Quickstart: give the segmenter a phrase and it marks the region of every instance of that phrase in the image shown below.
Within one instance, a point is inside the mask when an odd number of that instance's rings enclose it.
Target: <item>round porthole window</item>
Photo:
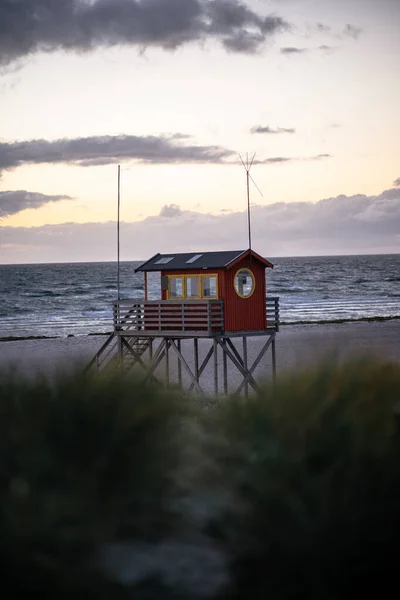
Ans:
[[[239,296],[243,298],[247,298],[251,296],[254,291],[255,287],[255,281],[253,273],[248,269],[240,269],[236,274],[234,280],[235,291]]]

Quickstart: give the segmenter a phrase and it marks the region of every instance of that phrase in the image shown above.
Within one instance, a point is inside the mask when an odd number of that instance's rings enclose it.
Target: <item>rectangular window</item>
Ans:
[[[188,299],[195,298],[200,298],[200,284],[199,277],[186,277],[186,296]]]
[[[218,297],[217,275],[212,275],[174,276],[166,276],[168,280],[167,290],[168,288],[167,299],[186,299],[190,300],[201,299],[217,299]]]
[[[186,261],[187,265],[188,264],[192,263],[199,259],[202,255],[203,254],[197,254],[195,255]]]
[[[203,277],[202,280],[202,296],[206,298],[217,298],[217,280],[216,276],[211,276],[207,277]]]
[[[173,260],[174,257],[162,257],[153,264],[166,264]]]
[[[169,280],[169,297],[174,299],[182,299],[183,297],[183,278],[181,277],[171,277]]]

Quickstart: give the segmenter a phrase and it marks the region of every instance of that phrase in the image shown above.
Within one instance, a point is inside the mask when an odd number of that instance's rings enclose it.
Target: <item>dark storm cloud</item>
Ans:
[[[296,130],[293,128],[281,128],[283,127],[272,128],[268,126],[263,126],[259,125],[251,128],[250,132],[254,134],[279,134],[288,133],[293,134]]]
[[[130,135],[116,136],[102,136],[82,138],[64,139],[54,141],[36,140],[8,143],[0,143],[0,171],[30,164],[57,163],[70,163],[82,166],[93,166],[110,164],[125,160],[134,159],[144,163],[219,163],[234,154],[231,150],[215,146],[183,145],[179,143],[188,137],[181,134],[176,134],[171,136],[134,136]]]
[[[280,52],[283,54],[289,55],[294,54],[300,54],[306,52],[306,49],[302,48],[294,47],[284,47],[280,49]]]
[[[47,195],[39,193],[30,192],[23,190],[18,190],[14,191],[0,191],[0,219],[21,212],[26,209],[36,209],[50,202],[71,199],[71,196],[61,195]]]
[[[398,177],[393,183],[394,187],[400,187],[400,177]]]
[[[39,51],[51,52],[61,50],[81,52],[92,50],[97,47],[107,47],[122,45],[143,47],[156,46],[166,49],[174,49],[186,43],[210,39],[217,39],[229,50],[239,52],[255,52],[272,34],[289,28],[289,24],[280,17],[272,15],[264,17],[255,12],[239,0],[9,0],[0,0],[0,63],[7,65],[13,61]]]
[[[354,38],[352,39],[357,39],[361,33],[362,29],[350,24],[346,24],[343,33],[348,36]]]

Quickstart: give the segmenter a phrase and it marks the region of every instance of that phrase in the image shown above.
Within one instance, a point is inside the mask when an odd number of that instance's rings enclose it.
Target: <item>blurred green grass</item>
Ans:
[[[134,379],[119,377],[117,373],[100,376],[76,375],[54,379],[23,380],[7,372],[0,376],[0,560],[4,588],[13,590],[10,598],[20,593],[40,593],[42,597],[66,597],[163,599],[208,597],[218,599],[275,598],[280,600],[342,598],[363,592],[382,595],[384,587],[396,584],[400,523],[400,366],[377,361],[352,361],[340,364],[333,361],[279,378],[276,388],[266,383],[257,396],[211,399],[213,411],[206,411],[200,402],[178,391],[143,385]],[[114,548],[119,560],[109,561]]]

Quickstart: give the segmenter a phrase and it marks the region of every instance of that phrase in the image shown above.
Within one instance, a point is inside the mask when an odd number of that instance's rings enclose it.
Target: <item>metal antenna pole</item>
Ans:
[[[120,165],[118,165],[118,204],[117,227],[117,287],[118,303],[120,300]]]
[[[249,170],[247,167],[246,171],[247,191],[247,195],[248,215],[248,231],[249,247],[250,252],[251,250],[251,221],[250,206],[250,202],[249,181]]]
[[[239,157],[246,172],[247,201],[248,223],[248,231],[249,251],[252,247],[251,230],[251,219],[250,196],[250,188],[249,184],[251,180],[255,185],[260,194],[262,195],[260,191],[254,182],[250,175],[250,170],[254,161],[255,152],[249,163],[248,153],[246,153],[246,164],[239,153]],[[251,257],[251,251],[249,256]]]

